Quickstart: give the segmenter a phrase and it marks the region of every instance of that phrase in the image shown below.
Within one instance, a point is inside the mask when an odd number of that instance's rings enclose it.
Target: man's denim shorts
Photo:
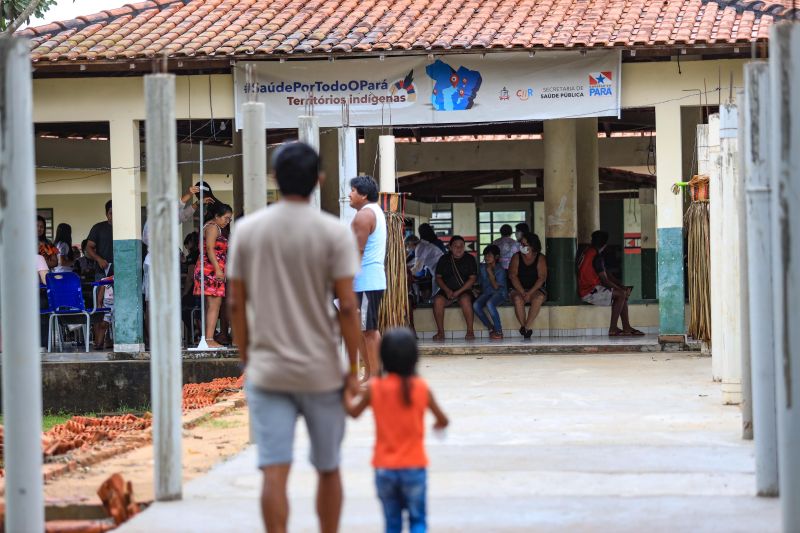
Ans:
[[[319,393],[304,393],[268,391],[246,382],[246,394],[251,416],[252,431],[258,448],[258,468],[282,464],[290,464],[293,459],[293,446],[295,426],[297,418],[302,415],[305,420],[311,442],[310,461],[319,472],[328,472],[338,469],[340,461],[340,447],[344,436],[345,426],[345,414],[342,402],[342,390],[337,390]]]

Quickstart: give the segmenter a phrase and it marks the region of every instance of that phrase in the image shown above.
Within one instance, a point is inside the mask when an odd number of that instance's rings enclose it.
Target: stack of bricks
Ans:
[[[101,418],[75,416],[63,424],[57,425],[43,434],[42,441],[44,457],[49,457],[61,455],[75,449],[86,447],[102,441],[111,441],[117,439],[121,434],[141,431],[150,427],[152,422],[150,416],[140,417],[130,414],[118,416],[108,416]]]
[[[215,403],[221,397],[241,390],[243,386],[243,376],[238,378],[218,378],[208,383],[192,384],[186,384],[183,388],[183,411],[201,408]]]

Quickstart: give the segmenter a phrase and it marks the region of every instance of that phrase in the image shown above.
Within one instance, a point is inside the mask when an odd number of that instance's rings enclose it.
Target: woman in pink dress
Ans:
[[[222,300],[225,296],[225,270],[228,246],[228,239],[224,236],[222,230],[232,221],[232,208],[228,205],[218,202],[211,206],[211,217],[204,227],[204,242],[205,248],[203,257],[202,272],[206,302],[206,329],[205,336],[209,347],[216,348],[223,347],[214,338]],[[201,293],[201,264],[199,258],[194,273],[194,295],[198,297]]]

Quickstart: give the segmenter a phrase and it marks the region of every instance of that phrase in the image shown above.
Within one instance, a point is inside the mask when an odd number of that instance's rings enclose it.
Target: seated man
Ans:
[[[591,237],[591,246],[585,250],[578,260],[578,289],[581,299],[587,303],[600,306],[612,306],[611,320],[609,330],[609,336],[640,336],[645,334],[631,327],[629,320],[628,301],[632,287],[622,285],[620,281],[607,272],[602,254],[610,237],[606,231],[595,231]],[[621,316],[623,329],[618,329],[617,324]]]
[[[445,307],[458,302],[463,312],[467,328],[465,340],[475,340],[473,327],[474,317],[472,303],[472,288],[476,281],[478,270],[476,260],[470,255],[465,253],[466,244],[463,237],[456,235],[451,238],[449,245],[450,251],[441,257],[436,268],[436,283],[440,291],[434,296],[433,305],[434,317],[438,331],[432,340],[439,341],[444,340],[444,315]]]

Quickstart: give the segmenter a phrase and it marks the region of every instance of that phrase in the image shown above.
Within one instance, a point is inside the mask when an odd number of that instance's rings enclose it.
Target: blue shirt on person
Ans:
[[[497,289],[494,288],[489,278],[486,263],[481,263],[480,266],[479,277],[479,281],[481,289],[481,294],[492,294],[497,293],[503,295],[504,298],[507,297],[507,275],[506,270],[502,268],[499,264],[495,265],[494,271],[495,279],[498,285]]]

